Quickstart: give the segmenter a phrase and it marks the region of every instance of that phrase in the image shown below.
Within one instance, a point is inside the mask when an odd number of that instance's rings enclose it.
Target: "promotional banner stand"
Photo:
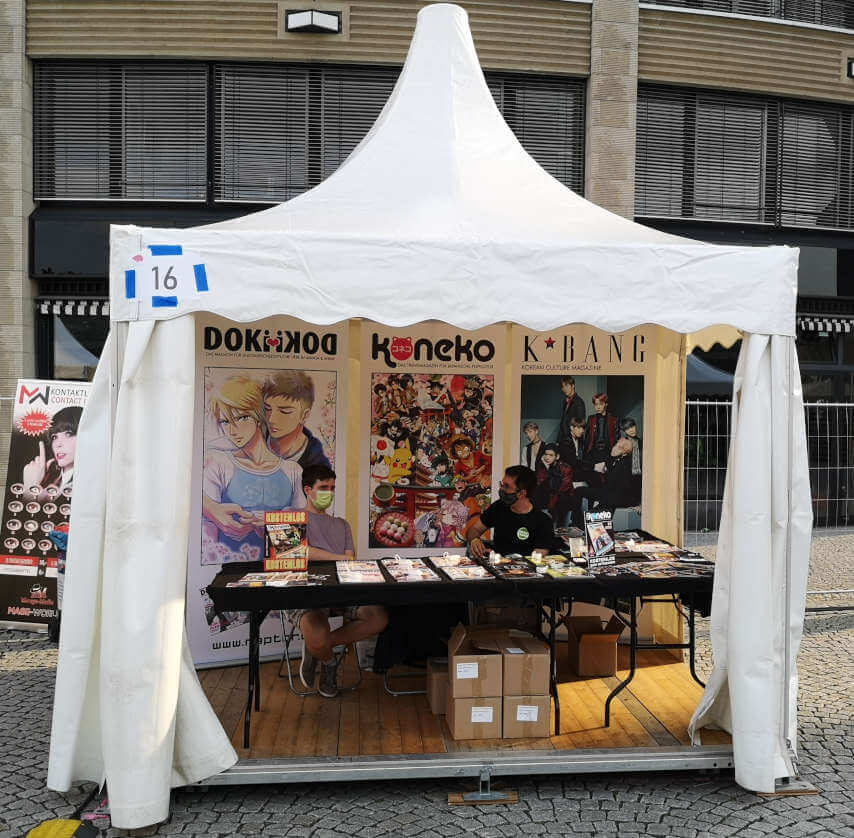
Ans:
[[[794,663],[802,632],[811,525],[805,430],[794,342],[798,252],[784,247],[759,248],[704,245],[644,228],[582,200],[536,165],[503,122],[481,74],[464,10],[440,3],[422,9],[405,67],[382,115],[342,167],[319,186],[285,204],[231,222],[188,230],[111,228],[111,332],[80,426],[75,494],[47,785],[61,792],[75,780],[107,778],[114,827],[135,828],[158,822],[167,815],[170,787],[183,785],[425,777],[498,775],[735,767],[736,781],[749,790],[772,793],[777,779],[794,774],[797,678]],[[196,317],[224,317],[240,327],[278,314],[320,326],[378,324],[402,335],[431,320],[467,332],[511,323],[536,333],[583,323],[615,336],[646,324],[657,333],[656,386],[644,396],[664,419],[654,429],[656,490],[643,510],[645,528],[679,540],[685,335],[713,326],[728,325],[745,333],[735,376],[731,448],[718,546],[711,625],[715,665],[689,732],[714,724],[732,733],[732,748],[702,746],[591,751],[499,751],[375,757],[239,760],[199,684],[185,634],[187,559],[194,526],[192,491],[198,394]],[[348,422],[358,429],[357,404],[349,404]],[[351,377],[366,358],[349,358]]]

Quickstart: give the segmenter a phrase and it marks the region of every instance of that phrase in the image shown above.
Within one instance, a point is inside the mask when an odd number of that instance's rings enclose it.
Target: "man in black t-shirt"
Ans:
[[[511,466],[505,472],[499,488],[499,500],[492,504],[470,525],[467,534],[470,551],[477,559],[487,555],[488,550],[480,538],[489,529],[493,530],[493,546],[495,551],[503,555],[513,554],[530,555],[533,550],[540,550],[550,554],[553,537],[553,527],[551,519],[543,511],[535,509],[530,499],[536,488],[536,476],[532,470],[524,466]]]

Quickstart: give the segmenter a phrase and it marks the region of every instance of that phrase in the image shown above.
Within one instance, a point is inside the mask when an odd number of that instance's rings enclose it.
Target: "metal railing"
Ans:
[[[805,404],[809,470],[815,528],[824,530],[854,528],[854,403],[828,403],[816,402]],[[719,527],[730,435],[731,401],[687,401],[686,408],[684,525],[686,533],[692,535],[694,543],[703,543],[702,534],[715,532]]]
[[[766,17],[838,28],[854,29],[854,0],[645,0],[651,4],[751,16]]]

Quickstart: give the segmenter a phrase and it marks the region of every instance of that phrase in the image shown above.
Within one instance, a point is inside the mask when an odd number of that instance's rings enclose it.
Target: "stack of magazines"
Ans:
[[[340,561],[336,562],[336,569],[338,580],[341,584],[378,583],[384,583],[385,579],[380,569],[375,561],[366,561],[353,560],[349,561]]]
[[[445,555],[437,557],[430,557],[430,561],[446,575],[451,581],[483,580],[495,578],[487,569],[466,556],[450,555]]]
[[[383,566],[396,582],[410,582],[441,581],[441,577],[422,560],[418,558],[402,558],[397,556],[381,560]]]
[[[306,571],[291,571],[287,572],[262,572],[246,574],[238,580],[226,583],[226,587],[275,587],[319,585],[328,577],[324,575],[310,574]]]

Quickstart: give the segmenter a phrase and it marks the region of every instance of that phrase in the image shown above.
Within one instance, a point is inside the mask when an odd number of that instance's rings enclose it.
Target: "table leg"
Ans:
[[[636,669],[636,658],[638,642],[637,635],[637,626],[636,599],[633,595],[630,599],[630,615],[629,619],[630,637],[630,668],[628,677],[614,688],[606,699],[605,708],[604,726],[609,728],[610,722],[610,704],[617,694],[627,687],[634,677]]]
[[[555,735],[560,735],[560,702],[557,679],[556,642],[556,615],[559,600],[552,599],[550,603],[549,632],[550,664],[550,690],[554,700],[555,716]]]
[[[252,611],[249,614],[249,644],[248,667],[248,692],[244,720],[244,747],[249,749],[250,741],[250,728],[253,705],[256,711],[260,709],[260,629],[263,618],[262,612]]]
[[[694,598],[691,594],[689,605],[689,617],[688,621],[689,629],[689,665],[691,674],[694,679],[701,687],[705,688],[706,684],[698,677],[695,666],[696,637],[695,632],[695,613]]]

